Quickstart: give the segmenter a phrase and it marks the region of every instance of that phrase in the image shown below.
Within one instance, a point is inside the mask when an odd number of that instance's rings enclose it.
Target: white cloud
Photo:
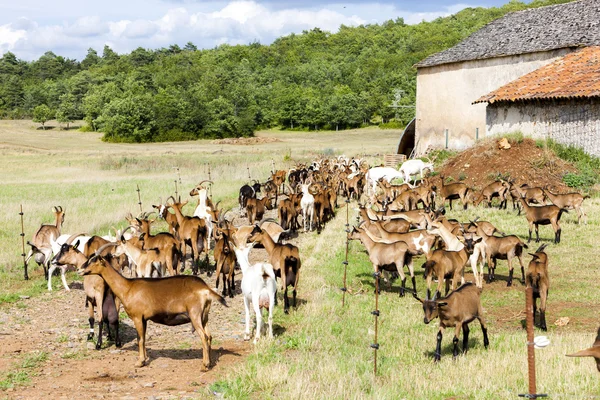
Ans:
[[[108,24],[102,21],[100,17],[96,16],[89,16],[87,17],[82,17],[77,19],[74,24],[67,26],[65,30],[65,33],[72,36],[85,37],[89,37],[102,35],[108,33],[109,29]]]
[[[232,1],[228,3],[202,3],[185,0],[177,3],[170,3],[171,8],[164,8],[156,18],[145,18],[149,13],[146,7],[143,15],[133,19],[96,16],[83,16],[71,23],[51,24],[42,24],[34,19],[20,18],[10,24],[0,25],[0,54],[10,50],[20,58],[28,60],[36,59],[46,51],[82,60],[90,46],[100,52],[105,44],[120,53],[130,52],[138,47],[149,48],[167,47],[172,44],[184,45],[189,40],[201,48],[210,48],[224,43],[233,44],[246,44],[256,40],[264,44],[270,43],[276,38],[293,32],[297,33],[317,27],[325,31],[336,32],[340,25],[353,26],[370,23],[377,23],[401,17],[408,23],[417,23],[423,20],[430,20],[456,12],[467,6],[461,3],[435,12],[419,13],[402,11],[392,4],[349,3],[347,8],[339,4],[315,5],[310,8],[284,8],[284,3],[275,4],[248,0]]]
[[[150,37],[156,33],[159,29],[159,26],[155,23],[151,21],[143,20],[138,20],[128,23],[122,34],[125,38],[130,38],[130,39]]]

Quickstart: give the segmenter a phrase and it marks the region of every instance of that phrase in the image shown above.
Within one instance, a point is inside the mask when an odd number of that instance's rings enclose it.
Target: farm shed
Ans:
[[[583,149],[588,153],[600,156],[600,47],[594,46],[581,49],[528,74],[478,99],[475,103],[488,103],[486,113],[486,128],[488,134],[517,131],[533,137],[550,138],[567,145],[574,145]]]
[[[478,138],[488,134],[486,105],[482,102],[473,103],[483,96],[582,47],[600,45],[600,3],[596,0],[582,0],[574,2],[531,9],[510,13],[488,24],[454,47],[435,54],[417,63],[417,88],[415,137],[417,153],[422,153],[429,146],[461,149],[469,146]]]

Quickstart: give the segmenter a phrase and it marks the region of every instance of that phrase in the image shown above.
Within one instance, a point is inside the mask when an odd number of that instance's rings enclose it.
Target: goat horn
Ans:
[[[174,196],[170,195],[172,196],[170,196],[166,199],[165,204],[168,204],[168,200],[171,199],[173,200],[173,203],[176,203],[176,198],[175,200]]]
[[[80,236],[86,235],[86,233],[77,233],[79,234],[74,234],[69,237],[66,241],[65,243],[69,245],[71,245],[74,239]]]
[[[107,248],[113,246],[118,246],[118,244],[116,243],[110,242],[103,245],[99,248],[98,248],[94,254],[96,256],[100,256],[103,251]]]
[[[213,184],[213,181],[209,180],[204,180],[200,182],[197,186],[197,187],[201,186],[204,182],[208,182],[212,184]]]

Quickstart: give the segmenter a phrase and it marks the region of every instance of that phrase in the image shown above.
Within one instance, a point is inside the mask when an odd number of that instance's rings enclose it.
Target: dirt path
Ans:
[[[62,398],[202,398],[209,394],[208,385],[221,377],[231,364],[240,362],[252,349],[251,342],[243,342],[244,319],[242,295],[227,300],[230,307],[226,308],[219,304],[213,304],[210,314],[209,325],[213,335],[212,357],[215,367],[206,373],[200,372],[202,350],[200,338],[191,333],[190,325],[170,327],[149,323],[147,346],[151,364],[143,368],[134,368],[137,354],[136,332],[129,317],[122,318],[120,331],[123,343],[122,349],[117,349],[112,342],[105,341],[102,351],[95,350],[94,343],[86,341],[87,329],[87,313],[84,307],[84,294],[81,283],[71,283],[72,290],[68,292],[62,290],[44,294],[40,297],[24,299],[17,305],[0,311],[0,372],[3,376],[9,371],[16,371],[23,365],[24,360],[42,352],[47,353],[47,360],[39,363],[39,368],[33,368],[28,372],[32,382],[25,386],[18,386],[5,392],[9,398],[19,399]]]

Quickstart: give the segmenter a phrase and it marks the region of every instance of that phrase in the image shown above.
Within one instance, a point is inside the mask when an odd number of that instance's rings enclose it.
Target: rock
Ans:
[[[23,295],[18,296],[21,298],[19,299],[29,299],[30,297],[31,296]]]
[[[75,344],[71,342],[68,342],[66,345],[67,348],[74,348],[75,346]]]
[[[508,138],[503,138],[497,142],[498,148],[498,149],[502,150],[506,150],[511,148],[511,146],[507,139]]]
[[[155,382],[151,382],[143,384],[143,387],[148,388],[153,388],[155,384]]]
[[[87,342],[86,347],[89,350],[94,350],[96,345],[92,342]]]
[[[110,353],[111,354],[119,354],[123,352],[123,350],[117,349],[113,349],[115,350],[111,350]]]

